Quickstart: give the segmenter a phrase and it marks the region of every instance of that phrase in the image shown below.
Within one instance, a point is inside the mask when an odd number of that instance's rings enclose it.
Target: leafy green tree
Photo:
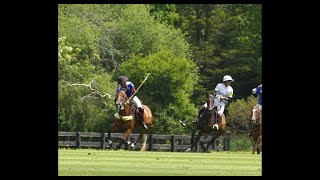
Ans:
[[[95,70],[94,66],[88,60],[80,59],[83,56],[79,56],[81,49],[72,47],[71,45],[67,45],[65,36],[58,39],[58,106],[58,130],[75,131],[104,131],[109,127],[113,119],[113,113],[115,110],[113,103],[113,88],[109,88],[116,85],[112,80],[111,76],[100,71]]]
[[[162,50],[168,49],[178,57],[185,58],[187,54],[188,48],[188,44],[179,30],[175,29],[170,26],[155,21],[153,17],[149,13],[151,7],[144,5],[127,5],[122,14],[118,22],[118,30],[117,42],[122,45],[123,50],[125,55],[124,60],[128,59],[136,55],[140,55],[144,57]]]
[[[242,133],[248,133],[251,127],[251,122],[250,120],[251,116],[251,111],[253,107],[253,106],[257,104],[257,98],[252,95],[247,97],[247,99],[238,99],[234,102],[230,103],[228,106],[228,112],[226,117],[228,122],[230,123],[232,128],[235,132]]]
[[[121,74],[128,75],[138,88],[148,72],[152,73],[150,77],[138,92],[139,98],[146,104],[151,106],[155,116],[154,132],[169,134],[189,133],[190,129],[185,129],[180,125],[179,120],[190,120],[195,118],[198,106],[204,103],[206,99],[206,92],[211,93],[216,84],[222,81],[222,77],[226,74],[230,75],[236,80],[232,85],[235,92],[236,101],[230,104],[231,109],[234,103],[236,104],[235,111],[239,114],[235,114],[230,110],[227,115],[238,130],[246,131],[245,121],[247,110],[240,111],[240,109],[248,109],[249,101],[243,100],[250,95],[251,89],[261,83],[261,67],[262,63],[261,52],[261,5],[257,4],[81,4],[58,4],[58,65],[59,101],[58,118],[59,130],[74,131],[105,131],[114,120],[114,114],[116,110],[112,101],[116,85],[116,76]]]
[[[180,14],[176,13],[176,5],[174,4],[151,4],[150,14],[155,17],[155,19],[159,21],[159,22],[163,22],[169,25],[175,26],[174,25],[178,22],[179,16],[179,15]]]
[[[113,70],[117,70],[121,63],[136,55],[141,54],[144,56],[166,49],[170,49],[176,56],[184,58],[188,55],[188,44],[185,40],[180,30],[172,27],[172,26],[154,19],[150,13],[151,5],[141,4],[96,5],[88,4],[83,5],[67,4],[61,4],[59,8],[58,18],[59,36],[63,36],[67,37],[71,43],[79,45],[84,55],[95,54],[88,60],[97,68],[103,67],[109,72]],[[174,6],[169,6],[168,10],[174,8]]]
[[[191,48],[193,58],[200,70],[200,80],[199,85],[193,95],[194,102],[198,104],[202,102],[205,98],[205,92],[211,91],[217,83],[221,82],[223,76],[229,74],[236,80],[233,84],[236,98],[242,98],[248,96],[251,88],[261,83],[262,57],[261,52],[262,48],[261,39],[261,29],[262,28],[261,4],[182,4],[176,5],[180,20],[178,26],[186,36]]]
[[[154,114],[155,124],[153,128],[156,133],[175,133],[184,131],[179,123],[179,120],[191,120],[196,116],[197,110],[190,100],[190,97],[198,80],[198,70],[193,61],[175,56],[171,51],[162,51],[143,58],[137,56],[121,64],[118,72],[123,75],[127,75],[137,88],[149,72],[151,74],[139,90],[137,95],[143,102],[150,107]]]

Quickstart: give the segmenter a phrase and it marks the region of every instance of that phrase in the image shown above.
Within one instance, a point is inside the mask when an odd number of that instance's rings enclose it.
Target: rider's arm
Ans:
[[[222,100],[228,101],[229,103],[232,102],[233,98],[232,96],[228,97],[226,97],[221,95],[220,98]]]
[[[233,89],[231,88],[228,89],[228,94],[226,96],[222,96],[221,99],[229,102],[230,103],[233,99]]]
[[[258,88],[253,88],[252,90],[252,94],[255,95],[256,95],[257,89]]]
[[[136,91],[134,86],[133,83],[131,83],[128,85],[128,89],[129,88],[131,92],[131,97],[135,92]]]

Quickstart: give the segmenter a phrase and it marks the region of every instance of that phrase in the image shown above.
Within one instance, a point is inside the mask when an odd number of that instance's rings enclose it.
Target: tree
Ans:
[[[178,121],[181,120],[192,120],[196,116],[197,110],[190,100],[190,97],[198,80],[198,69],[192,60],[177,57],[170,51],[162,51],[143,58],[137,56],[121,64],[119,70],[119,74],[128,76],[131,81],[138,87],[145,77],[147,73],[151,73],[147,80],[140,89],[137,94],[142,102],[150,107],[154,114],[155,122],[153,129],[155,133],[163,133],[167,134],[176,133],[181,133],[185,131]]]
[[[194,5],[176,4],[177,10],[179,14],[180,20],[178,28],[181,28],[183,33],[186,34],[186,38],[190,44],[194,61],[200,69],[200,80],[199,85],[193,95],[193,102],[201,103],[204,99],[205,92],[211,91],[217,83],[221,82],[223,76],[227,74],[231,75],[236,80],[233,84],[236,98],[242,98],[248,96],[251,88],[261,83],[262,60],[261,49],[262,51],[261,36],[261,24],[262,19],[261,12],[261,4],[192,4]]]
[[[246,99],[239,99],[229,104],[227,116],[226,117],[228,122],[230,123],[233,130],[239,133],[248,133],[251,127],[250,117],[253,106],[257,104],[257,97],[255,97],[251,95]]]
[[[66,37],[61,37],[58,41],[58,117],[58,130],[75,131],[105,131],[109,126],[113,120],[113,113],[115,109],[112,96],[114,91],[112,87],[116,84],[111,80],[111,76],[100,71],[95,71],[93,65],[88,60],[80,59],[79,53],[81,52],[81,49],[66,45]]]

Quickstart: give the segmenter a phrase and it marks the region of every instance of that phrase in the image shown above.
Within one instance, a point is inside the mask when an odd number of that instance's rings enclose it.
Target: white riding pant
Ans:
[[[217,112],[221,117],[223,113],[225,108],[226,103],[224,101],[220,101],[220,100],[219,98],[215,98],[214,101],[214,106],[217,107]],[[207,108],[207,104],[206,102],[203,106],[206,108]]]
[[[217,112],[219,115],[221,117],[224,111],[226,103],[223,101],[221,101],[219,97],[216,97],[214,100],[214,106],[217,107]]]
[[[138,97],[136,96],[134,96],[131,101],[137,108],[142,108],[142,104]]]
[[[259,111],[263,112],[262,111],[262,105],[258,104],[258,107]]]

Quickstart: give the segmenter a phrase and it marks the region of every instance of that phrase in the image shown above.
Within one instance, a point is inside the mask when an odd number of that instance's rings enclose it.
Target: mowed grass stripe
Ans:
[[[176,175],[182,176],[187,175],[219,175],[223,176],[234,175],[261,176],[261,155],[243,154],[219,152],[217,153],[197,153],[151,152],[118,151],[82,150],[59,150],[59,157],[58,166],[59,175],[83,175],[124,176],[128,175],[133,176],[155,175],[159,176]]]
[[[94,156],[103,156],[110,157],[119,156],[119,158],[123,158],[132,157],[134,154],[134,157],[149,157],[147,158],[158,157],[156,158],[164,157],[185,158],[185,157],[192,158],[199,158],[199,156],[203,157],[207,156],[208,157],[220,158],[224,159],[226,157],[237,159],[241,159],[244,157],[256,159],[256,158],[262,157],[258,155],[252,155],[251,152],[246,152],[246,154],[234,152],[233,153],[227,152],[223,152],[201,153],[197,153],[175,152],[151,152],[145,151],[147,152],[127,151],[109,151],[91,150],[87,150],[81,149],[83,150],[69,150],[59,150],[59,155],[68,155],[64,157],[67,158],[73,158],[73,156],[78,157],[85,157],[89,155]]]
[[[251,167],[243,168],[239,168],[239,166],[234,167],[230,166],[227,167],[218,164],[210,166],[202,166],[199,168],[195,165],[165,166],[166,165],[161,166],[157,166],[139,167],[137,165],[129,166],[105,166],[101,167],[95,166],[94,167],[88,166],[78,166],[73,168],[71,167],[67,168],[63,168],[59,170],[59,175],[96,175],[115,176],[124,175],[128,176],[137,175],[143,176],[150,175],[166,176],[167,175],[177,175],[181,176],[188,175],[196,176],[209,175],[213,175],[234,176],[232,175],[256,176],[261,175],[261,170],[257,169],[252,169]]]
[[[174,159],[141,159],[133,158],[129,159],[115,158],[111,158],[107,159],[70,159],[66,160],[62,159],[59,159],[59,164],[63,165],[66,164],[93,164],[97,163],[102,164],[109,164],[112,162],[113,165],[118,164],[122,165],[124,163],[122,162],[138,164],[136,163],[149,164],[155,164],[164,163],[171,164],[192,163],[204,165],[211,165],[212,161],[216,163],[223,164],[228,164],[231,162],[235,162],[234,160],[227,159],[223,159],[213,160],[215,159],[209,160],[203,160],[199,158],[200,159],[192,160],[188,159],[184,160]],[[257,163],[254,161],[240,161],[235,164],[242,165],[253,165]]]

